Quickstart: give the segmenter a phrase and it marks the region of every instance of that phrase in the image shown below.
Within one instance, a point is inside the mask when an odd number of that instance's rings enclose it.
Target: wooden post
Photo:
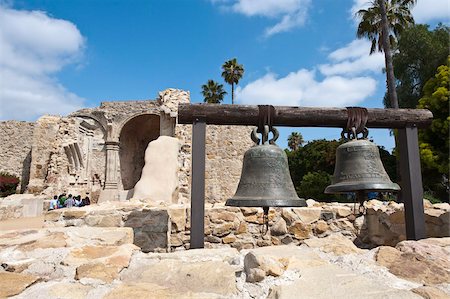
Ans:
[[[423,200],[423,192],[421,171],[419,151],[417,127],[407,127],[398,130],[400,164],[401,186],[401,197],[404,203],[405,222],[406,230],[406,236],[408,240],[418,240],[426,237]]]
[[[205,149],[206,123],[202,120],[197,118],[193,123],[192,134],[192,171],[191,204],[190,223],[191,227],[190,236],[190,249],[200,248],[204,248],[204,225],[205,203]]]

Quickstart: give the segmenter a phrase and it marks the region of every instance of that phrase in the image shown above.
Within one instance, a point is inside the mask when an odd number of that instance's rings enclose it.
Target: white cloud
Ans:
[[[266,37],[282,32],[288,31],[293,28],[301,26],[305,23],[309,6],[310,6],[311,0],[237,0],[222,6],[231,10],[249,17],[263,17],[277,20],[276,24],[270,27],[266,28],[265,33]],[[213,3],[220,3],[223,1],[212,0]]]
[[[449,22],[449,18],[450,6],[448,0],[417,0],[416,5],[412,9],[412,14],[414,18],[416,23],[425,23],[430,21],[434,21]],[[373,0],[353,0],[353,4],[350,10],[351,17],[357,22],[359,21],[355,18],[355,14],[358,10],[363,9],[370,7]]]
[[[369,77],[346,78],[339,76],[330,76],[321,81],[317,80],[314,71],[302,69],[296,72],[293,72],[284,77],[278,78],[276,74],[270,73],[248,84],[244,88],[238,87],[236,90],[236,97],[238,102],[242,104],[266,104],[296,106],[321,106],[342,107],[356,105],[364,100],[375,92],[376,86],[376,81]]]
[[[328,56],[329,63],[317,66],[324,79],[318,79],[315,70],[302,69],[290,73],[284,77],[279,77],[270,71],[262,77],[242,87],[236,89],[236,101],[245,104],[266,104],[296,106],[325,106],[342,107],[356,105],[362,102],[375,93],[377,81],[365,73],[380,73],[384,63],[383,54],[379,53],[370,56],[370,42],[363,40],[354,40],[343,47],[331,52]]]
[[[416,6],[412,9],[412,13],[417,23],[422,23],[430,21],[436,21],[449,22],[450,10],[449,4],[448,0],[418,0]]]
[[[84,39],[75,25],[67,21],[49,17],[45,12],[37,11],[19,11],[0,5],[0,42],[1,46],[0,65],[0,119],[9,119],[32,120],[45,113],[56,114],[66,114],[82,106],[83,99],[68,91],[52,76],[66,65],[77,62],[83,51]]]
[[[321,73],[327,76],[334,75],[354,75],[366,72],[372,72],[379,73],[384,66],[384,54],[377,52],[369,56],[370,48],[370,42],[366,40],[360,40],[356,39],[347,45],[330,53],[328,57],[333,63],[320,65],[319,69]]]

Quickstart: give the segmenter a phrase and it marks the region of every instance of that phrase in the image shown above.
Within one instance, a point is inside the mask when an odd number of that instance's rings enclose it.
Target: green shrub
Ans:
[[[6,172],[0,172],[0,197],[5,197],[9,195],[14,194],[16,193],[16,189],[20,181],[19,178]]]
[[[341,201],[346,200],[344,196],[332,194],[324,194],[324,191],[327,186],[331,184],[331,175],[323,171],[318,171],[316,172],[309,172],[305,175],[303,177],[300,184],[296,189],[296,190],[300,197],[308,199],[311,198],[320,201],[328,202],[335,201]]]

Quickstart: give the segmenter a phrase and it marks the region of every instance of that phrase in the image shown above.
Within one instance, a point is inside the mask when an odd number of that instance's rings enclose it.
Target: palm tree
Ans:
[[[304,140],[302,134],[298,132],[292,132],[288,138],[288,147],[293,151],[295,151],[303,144]]]
[[[227,61],[222,65],[222,71],[223,69],[222,76],[227,84],[231,84],[232,92],[231,90],[232,100],[232,104],[234,104],[234,84],[238,85],[239,80],[243,77],[244,71],[243,65],[237,63],[236,57],[232,59]]]
[[[213,103],[218,104],[223,101],[224,96],[228,93],[227,92],[223,90],[223,85],[218,83],[213,80],[208,80],[207,84],[202,85],[202,94],[204,98],[204,102],[209,103]]]
[[[390,102],[392,108],[398,108],[398,101],[395,86],[395,80],[392,62],[392,56],[391,47],[395,47],[397,38],[405,28],[415,23],[410,10],[417,0],[372,0],[371,3],[372,6],[367,9],[361,9],[356,14],[361,20],[358,26],[357,33],[357,38],[368,38],[371,42],[370,54],[372,54],[377,50],[380,52],[384,52],[387,77],[387,85]]]

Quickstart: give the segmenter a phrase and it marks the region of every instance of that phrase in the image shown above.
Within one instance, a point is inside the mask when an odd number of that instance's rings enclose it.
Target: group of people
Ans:
[[[54,195],[53,199],[50,202],[49,210],[52,210],[67,207],[67,208],[74,207],[81,207],[85,206],[90,205],[90,200],[88,196],[82,199],[80,195],[76,196],[71,195],[73,194],[66,195],[66,193],[64,193],[59,195]]]

